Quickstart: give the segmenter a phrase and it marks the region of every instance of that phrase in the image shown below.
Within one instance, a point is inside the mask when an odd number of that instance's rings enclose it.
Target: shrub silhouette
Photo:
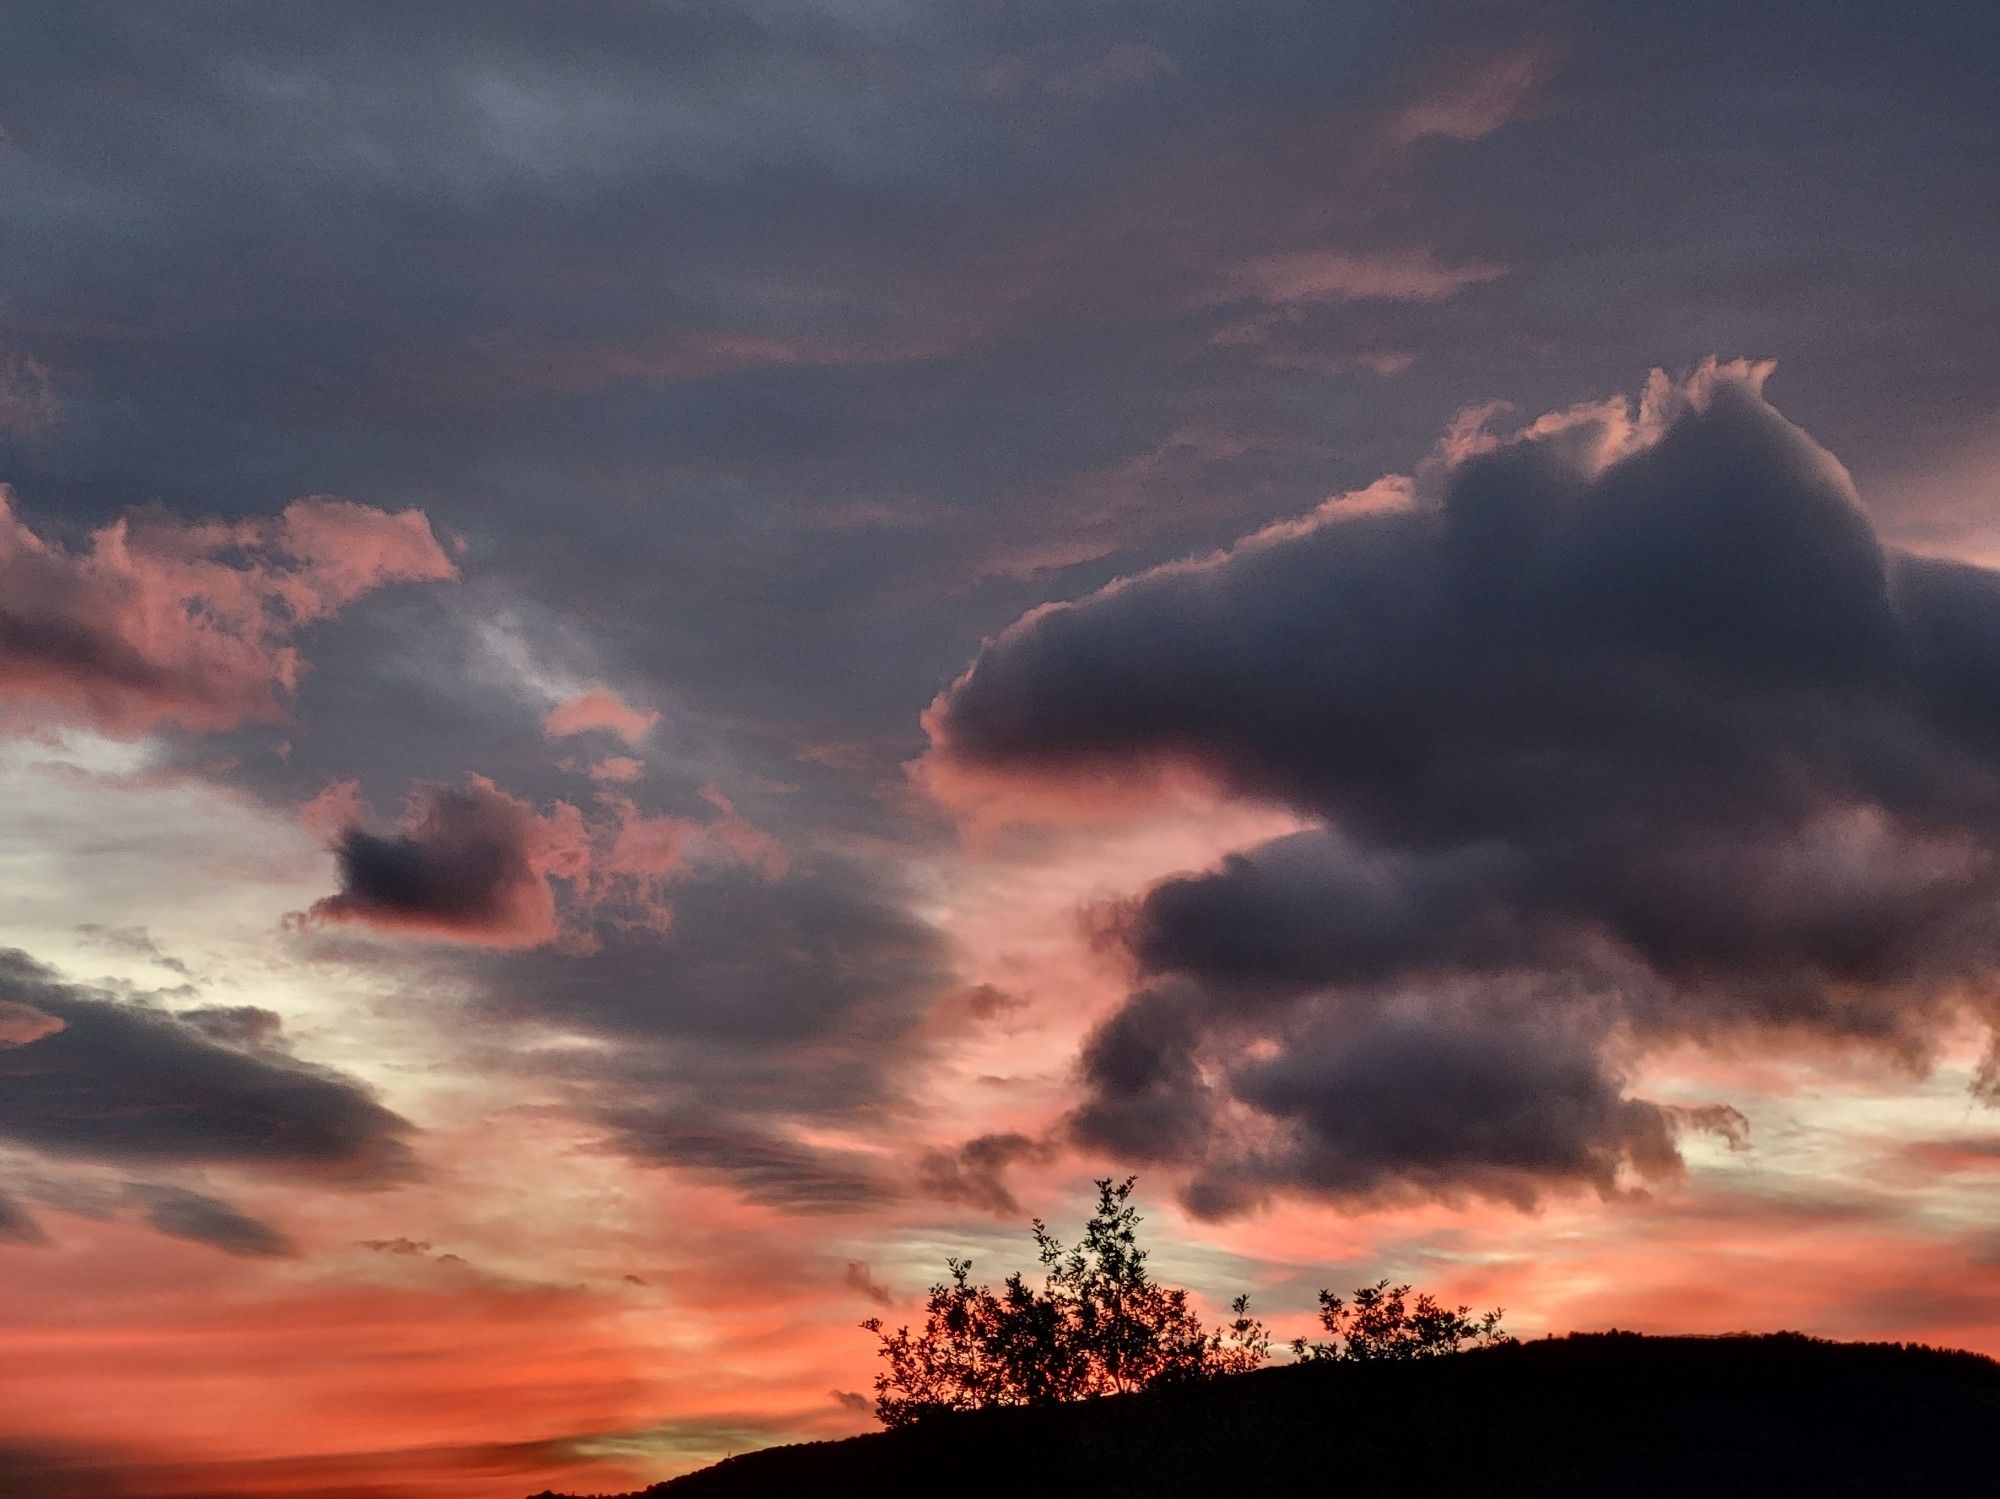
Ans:
[[[1229,1322],[1210,1329],[1192,1308],[1187,1290],[1162,1286],[1151,1278],[1135,1232],[1140,1218],[1130,1201],[1135,1179],[1097,1181],[1099,1202],[1077,1245],[1067,1248],[1037,1218],[1032,1227],[1045,1283],[1038,1289],[1016,1272],[997,1291],[971,1281],[969,1261],[947,1260],[949,1279],[930,1288],[923,1328],[886,1331],[879,1317],[861,1324],[878,1337],[886,1367],[875,1377],[876,1415],[888,1427],[907,1425],[942,1413],[1007,1405],[1043,1405],[1214,1377],[1257,1367],[1267,1357],[1271,1336],[1238,1296]]]
[[[1499,1326],[1503,1311],[1496,1308],[1474,1318],[1468,1306],[1446,1309],[1426,1293],[1418,1293],[1413,1304],[1407,1300],[1412,1288],[1383,1280],[1355,1291],[1351,1302],[1324,1290],[1319,1293],[1320,1321],[1330,1338],[1323,1340],[1296,1339],[1291,1345],[1295,1356],[1303,1361],[1339,1360],[1352,1361],[1408,1360],[1457,1353],[1467,1348],[1515,1341]]]
[[[1150,1276],[1136,1235],[1140,1217],[1130,1201],[1136,1179],[1099,1179],[1097,1207],[1075,1247],[1065,1247],[1038,1218],[1031,1224],[1044,1283],[1037,1289],[1017,1272],[996,1289],[971,1281],[969,1260],[948,1259],[948,1278],[929,1289],[922,1328],[887,1330],[879,1317],[861,1324],[879,1340],[884,1367],[874,1380],[877,1418],[887,1427],[901,1427],[952,1411],[1067,1402],[1250,1371],[1266,1361],[1272,1341],[1267,1327],[1248,1313],[1247,1297],[1236,1297],[1229,1320],[1210,1328],[1193,1310],[1187,1290],[1159,1285]],[[1475,1318],[1468,1307],[1443,1308],[1431,1296],[1385,1281],[1355,1291],[1352,1301],[1320,1291],[1320,1317],[1326,1340],[1295,1339],[1291,1351],[1301,1361],[1370,1361],[1426,1358],[1511,1340],[1501,1328],[1498,1308]]]

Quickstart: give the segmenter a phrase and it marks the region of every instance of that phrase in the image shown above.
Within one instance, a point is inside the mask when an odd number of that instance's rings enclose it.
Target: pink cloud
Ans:
[[[394,513],[322,496],[296,501],[275,517],[187,522],[160,510],[142,510],[94,531],[78,552],[38,535],[14,512],[10,493],[0,489],[0,708],[17,724],[78,724],[126,738],[169,725],[200,732],[284,719],[284,704],[307,667],[294,641],[298,631],[386,583],[447,580],[457,573],[420,511]]]
[[[1505,274],[1503,268],[1486,263],[1442,264],[1429,249],[1365,252],[1321,249],[1272,254],[1241,263],[1229,275],[1231,293],[1279,305],[1371,300],[1431,302],[1443,300],[1468,287],[1492,281]]]
[[[65,1021],[31,1005],[15,1001],[0,1000],[0,1047],[25,1046],[65,1030]]]
[[[646,770],[644,762],[628,756],[612,755],[594,762],[588,768],[588,775],[595,781],[610,784],[628,784],[641,778]]]
[[[543,721],[544,735],[553,740],[599,731],[612,733],[629,745],[637,745],[659,721],[661,715],[655,710],[634,708],[609,689],[599,687],[584,691],[561,702],[546,715]]]
[[[1399,143],[1408,144],[1431,137],[1472,142],[1534,113],[1540,94],[1555,70],[1554,49],[1539,43],[1529,43],[1494,53],[1463,59],[1435,73],[1416,98],[1392,118],[1391,133]]]

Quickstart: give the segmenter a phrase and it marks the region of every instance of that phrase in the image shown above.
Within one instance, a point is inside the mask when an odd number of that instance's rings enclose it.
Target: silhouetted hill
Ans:
[[[1824,1343],[1795,1335],[1665,1338],[1609,1333],[1546,1340],[1419,1363],[1287,1366],[1190,1387],[1061,1407],[969,1413],[924,1427],[750,1453],[644,1491],[645,1499],[792,1499],[801,1495],[952,1499],[995,1493],[1161,1496],[1261,1493],[1417,1496],[1850,1495],[2000,1495],[2000,1364],[1976,1355],[1897,1345]]]

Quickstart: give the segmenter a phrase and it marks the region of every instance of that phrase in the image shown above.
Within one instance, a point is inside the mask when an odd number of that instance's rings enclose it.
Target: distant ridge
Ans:
[[[1273,1494],[1288,1499],[1328,1496],[1717,1496],[2000,1496],[2000,1364],[1979,1355],[1907,1345],[1830,1343],[1792,1334],[1664,1338],[1612,1332],[1544,1340],[1421,1362],[1284,1366],[1190,1387],[1057,1407],[976,1412],[909,1429],[749,1453],[642,1491],[643,1499],[797,1499],[801,1496],[950,1499],[1004,1492],[1034,1499]]]

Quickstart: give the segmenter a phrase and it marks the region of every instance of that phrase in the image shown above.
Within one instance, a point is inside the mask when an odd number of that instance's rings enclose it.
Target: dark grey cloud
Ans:
[[[35,512],[97,522],[134,500],[240,515],[310,492],[425,510],[471,540],[465,568],[577,620],[623,672],[671,692],[763,775],[806,782],[791,818],[891,820],[861,776],[795,764],[798,752],[861,744],[882,764],[915,747],[909,712],[993,626],[1035,601],[1234,534],[1389,467],[1467,398],[1491,392],[1537,407],[1712,346],[1794,349],[1800,406],[1851,460],[1890,464],[1923,423],[1962,429],[1991,409],[1992,310],[1977,293],[1990,235],[1976,172],[1996,129],[1968,67],[1993,27],[1984,7],[1944,6],[1893,35],[1846,6],[1733,18],[1717,50],[1702,7],[1481,12],[1452,5],[1133,4],[931,5],[919,14],[768,4],[607,8],[587,19],[475,6],[360,6],[340,15],[25,3],[0,16],[0,356],[36,359],[61,410],[31,438],[0,434],[0,468]],[[242,776],[295,802],[331,778],[361,774],[376,791],[480,768],[546,801],[525,770],[543,747],[447,667],[416,681],[410,663],[456,650],[427,605],[404,600],[317,635],[288,761],[244,735]],[[1265,302],[1229,291],[1242,264],[1324,252],[1506,270],[1449,298]]]
[[[894,1182],[871,1157],[811,1145],[789,1138],[755,1115],[682,1114],[666,1108],[600,1106],[596,1117],[606,1131],[606,1145],[637,1163],[674,1169],[723,1182],[748,1202],[804,1213],[856,1212],[880,1206],[897,1196]]]
[[[399,1180],[413,1171],[409,1124],[379,1103],[360,1082],[298,1061],[268,1047],[232,1045],[170,1011],[70,984],[22,952],[0,952],[0,992],[12,1006],[37,1012],[57,1024],[26,1044],[0,1044],[0,1139],[58,1158],[132,1166],[213,1165],[302,1173],[336,1183],[367,1185]]]
[[[1487,1197],[1528,1207],[1552,1187],[1588,1188],[1611,1195],[1625,1178],[1661,1179],[1679,1172],[1676,1136],[1689,1125],[1725,1129],[1728,1117],[1694,1119],[1623,1093],[1623,1078],[1592,1018],[1529,1013],[1509,1015],[1487,995],[1481,1004],[1404,1001],[1358,1016],[1316,1006],[1299,1012],[1269,1054],[1241,1054],[1227,1067],[1219,1091],[1201,1078],[1195,1043],[1212,1039],[1192,1026],[1160,1028],[1158,1007],[1172,1002],[1156,990],[1137,999],[1092,1038],[1084,1061],[1089,1097],[1072,1122],[1080,1141],[1133,1158],[1189,1168],[1184,1199],[1197,1214],[1216,1218],[1244,1211],[1279,1193],[1300,1191],[1350,1200]],[[1230,1123],[1225,1100],[1248,1112],[1251,1123]]]
[[[1651,386],[1638,412],[1600,407],[1441,459],[1406,509],[1317,517],[1028,617],[992,642],[933,712],[936,755],[959,770],[1058,775],[1173,761],[1194,765],[1239,794],[1293,807],[1319,825],[1154,887],[1112,921],[1146,983],[1090,1044],[1083,1130],[1100,1144],[1170,1153],[1216,1127],[1225,1096],[1292,1137],[1284,1151],[1229,1159],[1228,1169],[1331,1194],[1456,1185],[1518,1199],[1532,1180],[1610,1183],[1616,1163],[1657,1171],[1677,1120],[1621,1097],[1616,1045],[1670,1036],[1782,1035],[1871,1043],[1917,1061],[2000,969],[2000,739],[1993,710],[2000,662],[2000,576],[1897,552],[1879,542],[1840,464],[1763,400],[1758,370],[1722,368]],[[1489,997],[1438,1024],[1388,1020],[1413,995],[1456,992],[1471,978]],[[1280,1050],[1253,1064],[1253,1040]]]
[[[545,941],[555,935],[555,901],[540,860],[545,856],[543,828],[531,804],[476,776],[465,785],[423,787],[402,830],[384,834],[353,825],[338,832],[335,844],[341,889],[315,903],[306,914],[307,921],[360,923],[504,945]]]
[[[978,1136],[955,1147],[927,1149],[917,1161],[916,1182],[919,1190],[942,1201],[959,1203],[1002,1218],[1020,1217],[1022,1209],[1007,1183],[1008,1171],[1016,1165],[1046,1162],[1053,1154],[1051,1143],[1011,1131]]]
[[[282,1231],[248,1215],[224,1201],[189,1189],[167,1185],[134,1183],[128,1190],[147,1224],[163,1234],[204,1244],[236,1256],[259,1258],[293,1257],[300,1253],[298,1245]]]
[[[186,1007],[175,1012],[175,1018],[220,1044],[241,1050],[286,1052],[289,1040],[284,1033],[283,1018],[277,1012],[256,1005],[210,1006]]]
[[[488,1004],[495,1012],[634,1040],[705,1040],[765,1048],[818,1043],[841,1035],[906,1025],[935,999],[950,976],[948,943],[908,909],[911,893],[856,859],[810,857],[778,874],[743,866],[714,866],[694,871],[674,889],[674,918],[666,930],[603,931],[591,950],[548,949],[489,964]]]
[[[520,1057],[538,1076],[555,1079],[604,1131],[607,1146],[639,1161],[724,1179],[753,1200],[811,1210],[842,1211],[888,1200],[901,1188],[876,1160],[801,1142],[799,1127],[879,1120],[901,1108],[905,1084],[936,1044],[927,1018],[958,991],[949,943],[910,910],[913,895],[885,872],[853,859],[820,856],[800,860],[781,872],[723,865],[696,870],[675,887],[673,921],[664,931],[602,929],[588,949],[555,946],[478,965],[479,1009],[488,1021],[534,1035],[587,1036],[604,1045],[529,1047]]]

